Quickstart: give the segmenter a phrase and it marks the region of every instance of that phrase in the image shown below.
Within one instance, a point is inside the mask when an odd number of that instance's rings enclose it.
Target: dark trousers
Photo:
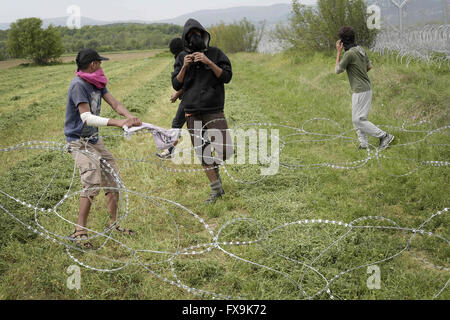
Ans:
[[[218,165],[232,156],[234,152],[233,143],[223,111],[222,113],[204,114],[194,114],[186,117],[187,125],[196,154],[201,160],[203,166],[214,165]],[[212,155],[212,147],[214,147],[215,155]]]
[[[178,108],[175,118],[173,119],[172,126],[173,129],[182,129],[186,121],[185,113],[183,103],[181,102]]]

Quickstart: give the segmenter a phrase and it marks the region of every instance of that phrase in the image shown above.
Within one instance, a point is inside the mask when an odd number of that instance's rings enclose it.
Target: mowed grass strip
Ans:
[[[61,73],[66,73],[65,77],[61,79],[55,87],[58,92],[47,94],[50,95],[41,102],[32,104],[24,109],[2,115],[0,122],[4,127],[0,131],[0,136],[3,142],[2,147],[10,146],[19,143],[32,140],[64,141],[64,135],[63,131],[65,118],[65,111],[67,100],[67,93],[70,82],[74,78],[73,70],[74,66],[69,66],[61,65]],[[156,57],[146,60],[141,58],[124,62],[119,62],[111,63],[112,75],[120,73],[121,68],[123,73],[123,80],[111,80],[109,86],[112,94],[119,100],[125,99],[125,97],[141,87],[145,81],[151,79],[157,75],[163,67],[167,66],[170,60],[164,57]],[[0,171],[3,172],[19,159],[12,157],[6,157]],[[102,115],[108,113],[109,106],[103,101]],[[105,64],[105,73],[109,75],[108,71],[110,66]],[[26,72],[30,69],[25,69],[21,72]]]
[[[20,68],[20,67],[5,71],[11,74],[14,72],[19,73],[30,74],[30,78],[23,79],[11,77],[14,81],[5,81],[11,83],[11,87],[4,91],[0,104],[0,109],[2,113],[2,119],[0,122],[0,130],[12,125],[18,121],[17,117],[24,117],[27,119],[35,113],[45,113],[56,97],[61,97],[61,88],[63,87],[73,79],[76,65],[72,64],[58,66],[42,67],[35,80],[32,75],[37,67]],[[147,74],[144,69],[150,65],[148,59],[131,60],[132,61],[112,62],[104,65],[105,71],[109,78],[110,82],[114,83],[117,75],[130,76],[122,78],[122,83],[137,84],[131,80],[139,81],[139,77],[135,77],[142,69],[144,75]]]

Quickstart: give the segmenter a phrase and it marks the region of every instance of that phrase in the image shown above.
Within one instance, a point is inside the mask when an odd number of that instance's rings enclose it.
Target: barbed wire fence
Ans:
[[[243,292],[218,292],[190,284],[180,272],[176,262],[184,257],[200,258],[213,254],[222,254],[237,262],[272,273],[294,285],[294,291],[300,299],[313,299],[323,297],[330,299],[342,299],[339,285],[334,284],[340,279],[347,275],[372,265],[386,263],[408,253],[417,256],[411,247],[415,238],[433,239],[447,246],[450,242],[431,222],[445,223],[449,208],[445,207],[432,215],[417,227],[405,226],[383,216],[365,216],[352,221],[339,221],[332,218],[316,217],[271,225],[255,219],[240,217],[229,220],[213,229],[201,214],[196,213],[175,200],[163,198],[154,193],[145,193],[131,190],[109,165],[100,159],[101,171],[107,173],[113,178],[120,196],[120,209],[118,213],[118,222],[124,221],[133,214],[134,202],[138,199],[147,203],[149,208],[155,208],[167,217],[167,224],[173,224],[173,243],[163,250],[155,247],[142,247],[136,242],[124,242],[113,234],[110,227],[103,230],[85,229],[91,233],[90,239],[98,238],[101,243],[95,250],[85,250],[77,246],[66,236],[52,229],[58,222],[72,227],[77,225],[65,217],[64,203],[79,196],[81,191],[75,187],[77,177],[75,165],[71,171],[69,187],[59,201],[50,205],[40,204],[50,187],[58,188],[54,180],[60,170],[56,169],[43,190],[37,190],[39,201],[26,199],[1,189],[0,211],[27,229],[53,243],[64,247],[69,258],[84,268],[101,273],[112,273],[134,266],[140,267],[166,284],[203,298],[218,299],[249,299]],[[406,238],[395,242],[396,246],[380,258],[367,257],[352,267],[347,266],[343,269],[328,270],[329,265],[318,265],[318,260],[346,247],[346,238],[353,234],[366,231],[402,233]],[[331,119],[314,118],[307,121],[299,128],[281,124],[253,122],[238,125],[241,127],[273,127],[287,130],[281,138],[280,154],[287,146],[301,144],[331,143],[337,140],[355,140],[345,129]],[[309,259],[294,256],[285,252],[279,241],[281,232],[302,232],[298,228],[303,231],[313,228],[317,234],[328,234],[334,241],[318,251]],[[282,167],[286,170],[357,170],[373,161],[381,165],[383,161],[397,162],[405,159],[385,156],[378,148],[374,147],[367,151],[367,158],[343,163],[330,163],[326,160],[321,163],[306,163],[291,157],[283,157]],[[401,127],[390,127],[391,130],[414,136],[420,134],[409,142],[392,146],[396,149],[424,143],[439,149],[448,149],[447,139],[449,126],[435,127],[430,123],[423,121],[411,124],[404,123]],[[44,151],[67,157],[67,144],[49,141],[31,141],[0,149],[0,155],[21,152]],[[256,259],[237,252],[232,248],[256,246],[267,251],[267,257],[278,256],[281,260],[296,266],[296,272],[301,272],[301,278],[290,272],[263,259]],[[205,242],[190,241],[181,243],[182,223],[174,218],[180,213],[205,230]],[[401,177],[416,173],[423,166],[447,168],[450,164],[446,158],[430,160],[406,159],[416,162],[417,169],[406,168],[406,173],[387,175]],[[445,274],[450,270],[447,264],[416,256],[419,263]],[[240,184],[253,184],[255,179],[243,178],[229,166],[224,164],[224,169],[231,180]],[[7,206],[10,202],[27,209],[33,221],[27,221]],[[164,161],[166,171],[176,175],[193,173],[204,169],[171,169],[169,161]],[[327,124],[336,129],[332,135],[314,129],[318,123]],[[232,231],[235,227],[257,232],[254,236],[243,236]],[[309,283],[304,277],[309,273],[323,280],[318,286]],[[131,163],[140,162],[162,165],[157,158],[145,160],[121,159]],[[438,298],[447,288],[449,281],[445,281],[433,297]],[[121,250],[117,258],[115,253],[102,250],[113,245]],[[103,135],[104,140],[123,139],[123,135]],[[40,221],[46,216],[53,222],[48,225]],[[145,253],[153,258],[151,263],[142,257]],[[440,144],[429,139],[438,135]],[[84,151],[86,155],[95,158],[95,154]],[[333,234],[339,230],[343,232],[340,236]],[[54,160],[60,162],[61,158],[57,156]],[[307,129],[312,124],[313,129]],[[151,132],[141,132],[145,135]]]
[[[419,2],[426,3],[422,0],[377,0],[371,3],[380,9],[381,21],[381,27],[374,43],[371,49],[375,52],[383,55],[392,56],[398,63],[404,63],[408,66],[412,61],[423,61],[429,63],[434,63],[440,68],[450,68],[450,25],[448,19],[448,4],[446,0],[442,0],[440,9],[436,6],[437,2],[434,2],[435,8],[434,15],[425,11],[413,10],[413,6]],[[396,9],[398,12],[397,16],[393,15]],[[409,23],[406,21],[409,17]]]

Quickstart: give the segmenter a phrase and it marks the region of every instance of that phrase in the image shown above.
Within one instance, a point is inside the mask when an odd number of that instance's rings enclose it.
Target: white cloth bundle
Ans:
[[[129,128],[124,127],[125,135],[129,139],[131,134],[142,130],[146,130],[151,132],[154,138],[156,146],[158,150],[167,149],[173,146],[174,144],[179,138],[181,134],[181,129],[173,129],[167,130],[147,123],[143,123],[142,126]]]

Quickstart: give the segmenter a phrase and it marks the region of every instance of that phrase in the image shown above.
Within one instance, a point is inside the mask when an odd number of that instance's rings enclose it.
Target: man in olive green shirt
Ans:
[[[339,74],[347,71],[348,76],[351,88],[353,93],[352,98],[352,119],[360,144],[360,149],[367,149],[369,145],[367,135],[380,139],[380,150],[385,150],[394,139],[394,136],[387,133],[382,130],[369,121],[367,117],[371,107],[372,101],[372,88],[370,80],[367,73],[372,67],[371,61],[365,51],[359,46],[355,45],[355,34],[352,27],[342,27],[339,31],[339,36],[340,40],[336,43],[337,53],[335,72]],[[342,48],[345,48],[345,53],[341,61]]]

